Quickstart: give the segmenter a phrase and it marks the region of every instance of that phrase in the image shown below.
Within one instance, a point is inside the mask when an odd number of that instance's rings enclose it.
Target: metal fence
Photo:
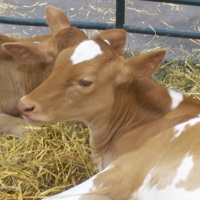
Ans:
[[[183,30],[172,30],[160,28],[156,28],[154,27],[153,26],[154,30],[148,27],[142,27],[131,25],[126,25],[125,22],[125,0],[116,0],[116,22],[111,24],[106,23],[86,22],[72,21],[71,24],[79,28],[90,29],[96,29],[103,30],[113,28],[122,28],[126,30],[128,32],[136,33],[147,34],[155,35],[155,33],[158,35],[176,37],[183,38],[187,38],[200,39],[200,32],[189,31]],[[15,18],[0,16],[0,23],[13,24],[18,25],[39,26],[47,26],[46,20],[42,19],[33,19]],[[191,5],[200,6],[200,0],[164,0],[161,2],[173,3]],[[141,0],[144,1],[160,2],[159,0]]]

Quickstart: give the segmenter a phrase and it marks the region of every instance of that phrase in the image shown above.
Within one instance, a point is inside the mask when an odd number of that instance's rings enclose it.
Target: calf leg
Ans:
[[[0,133],[12,134],[14,135],[21,136],[23,135],[21,130],[20,126],[28,126],[29,124],[23,120],[24,119],[19,118],[4,114],[5,113],[0,113]]]

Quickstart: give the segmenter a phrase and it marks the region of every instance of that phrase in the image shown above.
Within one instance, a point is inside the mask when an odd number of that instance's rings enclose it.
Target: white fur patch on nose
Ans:
[[[90,60],[103,53],[100,48],[100,47],[95,41],[91,40],[86,40],[88,41],[84,41],[77,46],[75,50],[70,59],[71,60],[73,64],[77,64],[82,62],[85,61]]]

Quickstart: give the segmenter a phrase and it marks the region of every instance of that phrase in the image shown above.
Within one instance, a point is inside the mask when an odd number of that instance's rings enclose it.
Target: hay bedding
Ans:
[[[174,59],[173,61],[163,64],[156,72],[153,77],[157,82],[165,86],[166,87],[170,87],[175,89],[181,92],[185,95],[187,96],[191,96],[200,100],[200,62],[194,63],[188,58],[188,59],[184,60]]]
[[[89,134],[88,129],[81,123],[61,123],[57,124],[47,124],[43,129],[36,131],[34,129],[30,129],[29,134],[25,134],[24,137],[19,138],[14,136],[1,136],[0,141],[0,199],[3,200],[40,199],[43,197],[62,191],[75,185],[87,179],[95,173],[96,169],[89,155],[90,153],[90,149],[88,145],[88,140]]]
[[[89,129],[80,123],[59,123],[57,124],[47,124],[39,130],[29,128],[29,134],[24,134],[24,137],[19,138],[15,136],[9,135],[0,136],[0,200],[30,200],[39,199],[60,192],[76,185],[86,180],[97,172],[96,168],[90,157],[89,138]],[[178,90],[187,95],[200,99],[200,61],[196,61],[195,64],[188,58],[184,59],[177,58],[163,64],[156,72],[153,77],[158,82],[166,87],[170,87]],[[122,51],[122,56],[127,57],[137,55],[143,52],[160,48],[168,48],[165,44],[163,45],[151,43],[137,50],[133,53],[129,48]],[[1,5],[0,10],[5,9],[8,5],[4,4],[0,1]],[[197,40],[195,42],[200,43]]]
[[[90,157],[90,150],[88,142],[89,136],[89,130],[82,123],[72,123],[47,124],[39,130],[31,129],[30,128],[29,133],[20,138],[11,135],[1,136],[0,139],[0,167],[1,171],[0,176],[0,199],[5,200],[17,200],[40,199],[46,196],[60,192],[76,185],[86,180],[90,177],[95,174],[97,170]],[[176,59],[170,61],[162,64],[153,77],[157,82],[167,87],[170,87],[178,90],[187,95],[200,99],[200,62],[196,62],[195,65],[189,58],[184,60]],[[134,55],[128,48],[122,52],[123,57],[128,57]]]

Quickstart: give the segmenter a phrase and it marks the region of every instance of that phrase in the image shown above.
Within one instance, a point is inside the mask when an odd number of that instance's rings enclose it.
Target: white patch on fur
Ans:
[[[174,135],[171,141],[172,141],[181,135],[181,133],[185,130],[186,126],[193,126],[199,122],[200,122],[200,115],[199,115],[195,118],[193,118],[187,121],[177,125],[174,127],[174,130],[176,134]]]
[[[71,60],[74,65],[80,63],[84,61],[90,60],[103,53],[100,48],[100,47],[95,41],[91,40],[88,40],[81,42],[76,48],[73,54],[70,59],[71,59]]]
[[[200,188],[196,190],[189,191],[182,187],[177,187],[177,184],[181,181],[187,181],[187,178],[193,167],[194,166],[193,157],[191,156],[186,155],[183,159],[180,166],[179,166],[177,170],[176,175],[173,180],[172,183],[165,188],[160,190],[157,186],[157,184],[150,188],[149,186],[150,184],[151,178],[153,178],[153,171],[151,170],[147,175],[144,181],[143,180],[143,185],[139,188],[137,192],[133,193],[130,199],[135,200],[135,199],[140,200],[180,200],[178,199],[185,200],[199,200],[200,194]]]
[[[154,170],[153,169],[151,170],[150,171],[147,175],[143,182],[142,186],[140,186],[140,187],[137,192],[137,193],[132,195],[132,197],[134,196],[135,197],[136,194],[139,194],[146,190],[147,190],[147,186],[148,186],[152,178],[152,174]],[[134,199],[136,198],[133,198]]]
[[[95,193],[98,194],[98,191],[101,191],[107,188],[102,188],[103,186],[103,182],[97,189],[94,185],[94,181],[97,177],[98,179],[98,175],[108,170],[114,166],[112,165],[110,165],[103,170],[86,181],[70,189],[53,196],[47,197],[42,200],[78,200],[85,195],[89,193],[92,198],[92,194],[93,192],[95,196]]]
[[[41,44],[41,42],[37,41],[32,42],[35,44]]]
[[[97,175],[96,175],[92,177],[86,181],[70,189],[60,193],[56,195],[45,198],[43,199],[46,200],[60,200],[64,199],[71,200],[77,200],[82,196],[83,196],[91,191],[95,190],[95,186],[94,188],[93,182]]]
[[[110,45],[110,42],[108,40],[104,40],[106,43]]]
[[[193,158],[194,157],[190,156],[187,155],[182,161],[180,166],[179,167],[177,171],[177,175],[176,176],[173,180],[172,185],[174,185],[174,186],[180,182],[181,181],[186,181],[188,176],[194,165]]]
[[[181,104],[179,103],[183,101],[183,95],[179,92],[172,89],[168,89],[169,94],[172,100],[171,109],[172,110],[173,110],[179,106],[177,105]]]

